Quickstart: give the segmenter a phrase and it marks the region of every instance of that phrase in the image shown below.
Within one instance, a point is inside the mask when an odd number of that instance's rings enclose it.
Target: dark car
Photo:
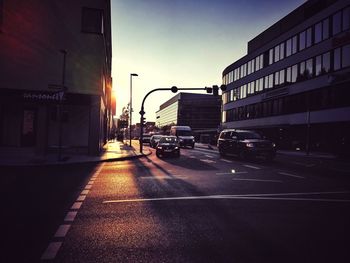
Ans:
[[[151,135],[149,134],[143,134],[142,137],[142,143],[150,143],[150,141]]]
[[[234,154],[238,155],[241,159],[254,158],[260,156],[265,157],[265,159],[270,160],[274,159],[276,152],[276,145],[272,142],[268,140],[262,138],[262,136],[256,132],[252,131],[244,130],[228,129],[221,132],[217,144],[220,155],[224,156],[228,154]]]
[[[159,157],[167,155],[172,155],[178,157],[180,157],[180,148],[178,140],[176,136],[162,136],[162,137],[159,141],[156,148],[156,153],[157,157]]]
[[[156,148],[157,145],[159,141],[163,135],[152,135],[150,139],[150,145],[152,148]]]

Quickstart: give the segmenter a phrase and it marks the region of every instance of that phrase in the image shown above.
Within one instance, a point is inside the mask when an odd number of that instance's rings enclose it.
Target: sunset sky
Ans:
[[[221,80],[222,72],[227,66],[243,56],[247,54],[247,42],[302,4],[306,0],[290,0],[284,1],[274,0],[135,0],[112,0],[112,33],[113,55],[112,66],[113,88],[116,93],[117,101],[117,116],[121,115],[121,109],[129,103],[130,73],[137,73],[139,77],[133,77],[133,123],[139,122],[141,102],[148,91],[157,88],[167,88],[175,85],[180,88],[195,88],[222,84]],[[176,94],[166,91],[152,93],[145,102],[146,121],[155,121],[155,113],[159,108],[159,106]]]

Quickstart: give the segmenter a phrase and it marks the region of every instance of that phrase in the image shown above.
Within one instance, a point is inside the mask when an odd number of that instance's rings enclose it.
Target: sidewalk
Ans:
[[[24,166],[47,165],[60,165],[78,163],[93,163],[113,161],[121,161],[135,158],[139,158],[151,154],[151,151],[145,149],[142,155],[139,150],[139,145],[137,141],[132,141],[132,145],[131,147],[127,144],[122,142],[116,141],[109,141],[103,148],[102,153],[98,156],[92,156],[80,154],[65,154],[63,150],[62,155],[62,160],[58,161],[57,153],[50,153],[44,156],[40,156],[33,154],[32,149],[18,148],[5,148],[1,149],[0,154],[0,166]]]

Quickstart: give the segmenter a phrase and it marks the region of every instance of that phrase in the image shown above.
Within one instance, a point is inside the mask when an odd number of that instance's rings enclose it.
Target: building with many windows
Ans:
[[[190,126],[198,139],[202,133],[210,136],[216,134],[218,128],[220,124],[221,100],[221,96],[216,96],[209,94],[205,94],[185,93],[181,92],[160,106],[160,108],[156,113],[156,123],[157,127],[176,125],[183,126]]]
[[[228,128],[257,129],[277,142],[280,148],[336,152],[343,151],[348,143],[350,134],[350,5],[348,0],[309,0],[253,39],[248,44],[248,54],[227,67],[223,72],[223,83],[227,85],[227,90],[223,95],[222,126]]]
[[[5,149],[9,147],[21,149],[25,148],[32,149],[34,153],[44,154],[59,147],[67,151],[72,150],[84,153],[97,154],[106,141],[112,121],[111,74],[111,33],[110,0],[76,0],[72,1],[64,0],[37,1],[33,0],[0,0],[0,149]]]

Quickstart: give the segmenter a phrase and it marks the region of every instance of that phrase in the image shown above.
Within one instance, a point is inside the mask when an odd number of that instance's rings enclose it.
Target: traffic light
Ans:
[[[141,121],[144,126],[146,123],[146,118],[145,117],[141,117]]]
[[[218,96],[218,92],[219,88],[217,85],[213,85],[212,90],[213,90],[213,94],[214,96]]]
[[[222,84],[220,87],[220,88],[222,92],[226,91],[227,87],[226,85]]]
[[[214,90],[210,87],[205,87],[206,92],[208,93],[212,93],[213,91]]]

